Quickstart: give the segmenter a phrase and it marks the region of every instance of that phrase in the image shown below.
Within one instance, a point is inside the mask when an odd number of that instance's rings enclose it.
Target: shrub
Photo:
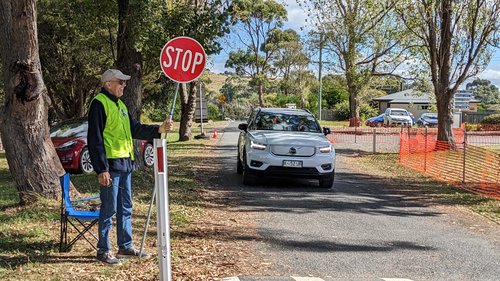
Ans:
[[[495,124],[500,125],[500,114],[494,114],[492,115],[488,115],[490,116],[485,117],[481,123],[484,124]]]
[[[219,108],[216,104],[210,103],[209,102],[207,106],[208,108],[208,119],[211,120],[215,121],[217,120],[221,120],[221,114]]]
[[[334,109],[336,120],[346,120],[350,118],[349,109],[349,102],[347,101],[342,101],[344,102],[337,103],[334,107]],[[373,108],[367,104],[365,103],[364,103],[360,105],[360,119],[364,120],[369,117],[378,115],[378,110]]]

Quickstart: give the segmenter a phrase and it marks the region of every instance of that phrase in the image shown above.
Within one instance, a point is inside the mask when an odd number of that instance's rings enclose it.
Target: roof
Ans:
[[[434,102],[430,97],[429,93],[420,92],[412,89],[402,91],[398,92],[388,95],[372,99],[375,101],[385,101],[391,103],[422,103],[426,104],[430,103],[434,103]]]

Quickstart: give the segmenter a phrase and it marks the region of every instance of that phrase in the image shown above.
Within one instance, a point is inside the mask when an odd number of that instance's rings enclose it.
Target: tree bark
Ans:
[[[141,53],[137,51],[134,47],[135,40],[133,32],[134,25],[137,21],[134,20],[135,17],[133,13],[135,11],[131,7],[129,0],[120,0],[118,3],[118,15],[119,21],[117,41],[117,66],[124,74],[132,76],[128,82],[121,99],[125,103],[130,114],[135,120],[140,120],[142,109],[142,67],[143,61]],[[134,149],[135,163],[137,168],[142,170],[145,166],[140,147],[140,141],[134,141]]]
[[[435,93],[437,99],[438,119],[438,131],[437,140],[442,141],[447,143],[447,145],[443,147],[441,144],[441,149],[455,149],[456,147],[452,126],[453,122],[452,100],[454,93],[450,90],[440,89],[440,94]]]
[[[261,82],[258,86],[258,94],[259,104],[262,108],[264,105],[264,97],[263,99],[264,91],[264,87]]]
[[[191,127],[192,129],[193,118],[195,110],[196,85],[197,82],[191,82],[187,84],[181,84],[180,90],[181,102],[181,118],[179,128],[179,141],[188,141],[193,139],[192,132]]]
[[[49,136],[48,115],[48,106],[49,102],[44,85],[38,51],[36,16],[36,0],[5,0],[0,2],[0,42],[4,76],[4,83],[5,99],[4,104],[0,109],[0,128],[2,141],[10,171],[19,193],[22,204],[33,202],[40,195],[50,198],[57,198],[61,195],[59,177],[65,173]]]

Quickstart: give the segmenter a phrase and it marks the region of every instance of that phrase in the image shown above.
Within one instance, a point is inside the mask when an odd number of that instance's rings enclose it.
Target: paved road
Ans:
[[[260,276],[258,272],[253,276],[232,277],[231,281],[270,280],[299,280],[303,281],[342,280],[500,280],[500,226],[490,223],[476,216],[477,224],[470,225],[470,219],[454,213],[448,213],[446,208],[431,207],[391,190],[383,178],[375,178],[362,174],[357,174],[350,169],[347,154],[349,149],[339,149],[334,188],[328,190],[320,189],[315,181],[280,180],[262,180],[258,185],[250,187],[241,184],[241,177],[235,173],[236,145],[238,133],[235,123],[225,129],[218,146],[219,152],[218,164],[222,167],[220,178],[220,187],[232,191],[240,209],[258,213],[259,232],[265,239],[265,243],[257,245],[255,250],[262,252],[273,262],[276,272],[281,278]]]

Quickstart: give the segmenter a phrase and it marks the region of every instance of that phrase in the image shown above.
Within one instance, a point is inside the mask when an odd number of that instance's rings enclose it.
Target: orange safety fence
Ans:
[[[448,142],[437,141],[437,130],[413,129],[409,129],[401,133],[400,143],[399,162],[403,165],[430,176],[438,180],[443,181],[474,193],[490,196],[500,200],[500,185],[499,181],[500,161],[500,145],[495,145],[500,139],[497,132],[496,138],[491,138],[494,133],[481,135],[482,134],[470,134],[462,129],[454,129],[455,143],[455,148],[450,147]],[[492,145],[491,147],[479,146],[480,145]],[[471,139],[474,144],[471,144]]]

